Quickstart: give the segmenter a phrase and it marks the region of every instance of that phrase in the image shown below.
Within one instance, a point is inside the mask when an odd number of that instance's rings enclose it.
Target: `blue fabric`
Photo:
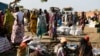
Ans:
[[[63,25],[62,24],[62,20],[60,18],[58,21],[59,26]]]

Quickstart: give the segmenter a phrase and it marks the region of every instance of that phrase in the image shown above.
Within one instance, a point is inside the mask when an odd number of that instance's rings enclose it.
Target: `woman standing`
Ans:
[[[11,36],[11,40],[13,44],[20,44],[23,38],[24,34],[24,22],[23,18],[24,20],[24,15],[22,11],[19,11],[19,7],[17,7],[16,6],[14,15],[15,19],[14,22]]]
[[[50,19],[49,14],[46,9],[45,11],[44,9],[44,13],[46,18],[47,28],[47,33],[49,30],[49,17]]]
[[[82,12],[79,20],[79,24],[82,28],[82,32],[84,32],[85,24],[86,19],[86,15],[85,12]]]
[[[32,12],[30,16],[30,30],[32,34],[36,34],[37,26],[37,14],[35,10],[33,11]]]
[[[79,52],[79,56],[93,56],[92,50],[92,46],[90,41],[89,40],[89,36],[85,36],[83,39],[82,37],[80,41]]]
[[[5,28],[7,30],[7,34],[8,40],[12,41],[11,40],[12,27],[14,22],[14,18],[12,14],[12,10],[11,12],[12,9],[10,8],[6,10],[5,16],[3,24],[4,24],[4,30]]]
[[[50,16],[49,25],[49,37],[53,37],[53,26],[54,20],[54,16],[53,11],[54,13],[54,8],[51,8]]]
[[[25,11],[24,12],[24,23],[25,31],[30,31],[29,27],[30,17],[30,12],[31,11],[27,10]]]
[[[0,12],[0,31],[3,27],[3,25],[4,15],[1,9]]]
[[[0,36],[6,37],[4,36],[8,33],[7,32],[4,28],[3,22],[4,20],[4,12],[3,14],[2,10],[0,10]]]
[[[46,33],[46,20],[45,16],[42,11],[42,9],[39,9],[38,21],[38,25],[37,28],[38,26],[37,31],[37,36],[40,38],[42,38],[42,34]]]

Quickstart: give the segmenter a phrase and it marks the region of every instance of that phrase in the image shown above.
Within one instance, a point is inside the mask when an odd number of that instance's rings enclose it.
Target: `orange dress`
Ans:
[[[37,27],[37,15],[31,14],[30,19],[30,30],[32,34],[35,33],[36,35]]]

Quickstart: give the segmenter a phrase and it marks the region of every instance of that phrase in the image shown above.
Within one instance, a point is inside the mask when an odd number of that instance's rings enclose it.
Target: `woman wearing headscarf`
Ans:
[[[30,16],[30,30],[32,34],[36,34],[37,26],[37,14],[35,10],[33,11],[32,12]]]
[[[39,9],[38,19],[37,32],[37,36],[40,38],[42,38],[42,36],[45,32],[46,34],[46,20],[45,16],[42,11],[42,9]]]
[[[80,41],[79,52],[79,56],[93,56],[91,43],[89,41],[89,36],[85,36],[83,39],[82,37]]]

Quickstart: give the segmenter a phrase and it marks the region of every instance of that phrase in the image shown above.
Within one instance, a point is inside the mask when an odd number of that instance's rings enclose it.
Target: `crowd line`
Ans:
[[[28,38],[31,36],[26,36],[25,34],[26,30],[27,32],[31,32],[32,34],[32,36],[36,36],[37,38],[42,39],[43,35],[47,34],[51,39],[52,40],[57,40],[58,34],[59,31],[62,34],[66,34],[67,36],[69,32],[67,28],[70,27],[71,27],[70,34],[74,35],[73,31],[75,28],[76,26],[81,32],[82,33],[84,33],[84,29],[87,23],[88,25],[91,21],[96,23],[97,24],[96,27],[99,27],[100,26],[99,19],[100,14],[94,13],[94,16],[91,17],[91,16],[86,17],[86,13],[85,12],[81,12],[80,16],[78,13],[79,12],[64,12],[66,11],[61,12],[60,10],[56,10],[55,8],[50,8],[50,11],[44,10],[44,12],[41,8],[39,9],[27,10],[23,10],[23,9],[16,6],[17,7],[13,7],[15,8],[10,7],[4,12],[3,13],[1,9],[0,12],[0,37],[7,37],[7,38],[9,41],[13,46],[18,45],[20,46],[19,49],[24,50],[22,51],[26,50],[26,48],[29,42],[32,41],[32,38]],[[93,56],[92,49],[92,47],[89,41],[89,36],[87,36],[85,37],[80,40],[79,51],[77,55],[75,56]],[[56,49],[54,53],[57,55],[55,56],[68,56],[70,55],[66,53],[70,53],[67,50],[69,49],[66,47],[67,41],[64,37],[61,37],[60,42],[55,49]],[[33,49],[32,52],[39,54],[36,56],[42,56],[42,54],[40,50],[39,52],[37,47],[35,50],[33,46],[34,51]],[[44,52],[43,51],[43,56],[46,56],[48,54]],[[77,33],[76,35],[81,34],[79,33]],[[23,56],[26,53],[24,52]],[[32,53],[31,56],[33,55]],[[19,52],[21,52],[20,50]],[[46,55],[44,55],[45,53]]]

